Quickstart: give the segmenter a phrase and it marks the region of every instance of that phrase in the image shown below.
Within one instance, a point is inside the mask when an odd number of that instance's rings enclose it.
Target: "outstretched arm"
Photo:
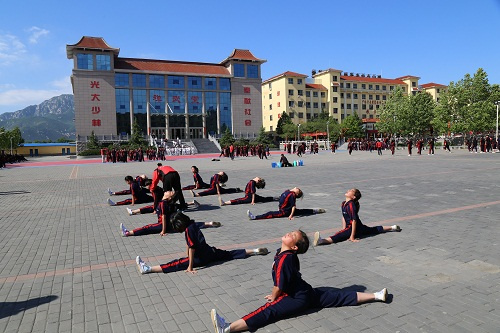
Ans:
[[[282,290],[281,290],[276,286],[274,286],[270,295],[266,295],[265,298],[268,300],[266,301],[272,302],[276,299],[282,294]]]
[[[194,257],[195,249],[193,248],[189,248],[188,251],[189,264],[187,269],[186,271],[191,273],[193,274],[197,273],[196,272],[193,267],[194,263]]]

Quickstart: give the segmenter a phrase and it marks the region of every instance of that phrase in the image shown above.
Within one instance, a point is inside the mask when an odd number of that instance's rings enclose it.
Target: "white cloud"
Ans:
[[[8,34],[0,35],[0,65],[8,65],[14,62],[19,60],[26,52],[26,47],[16,36]]]
[[[41,28],[34,26],[27,30],[30,33],[29,40],[30,43],[34,44],[38,43],[38,39],[43,36],[49,34],[49,31]]]
[[[53,97],[63,94],[72,94],[72,89],[69,77],[51,82],[54,89],[13,89],[2,91],[0,91],[0,107],[12,106],[13,107],[23,108],[35,104],[39,104],[44,101]]]

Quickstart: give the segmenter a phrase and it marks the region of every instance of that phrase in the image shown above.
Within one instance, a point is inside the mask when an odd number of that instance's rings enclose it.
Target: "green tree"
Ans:
[[[380,111],[380,122],[378,122],[376,126],[379,132],[389,134],[391,135],[400,133],[403,127],[402,125],[403,121],[403,114],[407,114],[406,110],[408,102],[407,96],[405,95],[403,91],[400,87],[396,87],[396,89],[391,93],[387,99],[386,103],[381,106]]]
[[[283,125],[283,132],[282,136],[286,139],[289,140],[293,140],[297,135],[297,125],[296,125],[292,123],[287,123]]]
[[[140,126],[136,120],[134,118],[134,121],[132,125],[132,131],[131,136],[129,140],[129,144],[133,147],[143,146],[146,145],[146,141],[143,136],[142,130]]]
[[[357,114],[358,113],[355,113],[352,115],[347,116],[340,126],[341,127],[341,131],[343,134],[345,138],[362,138],[365,136],[364,131],[361,120]]]
[[[284,133],[284,126],[287,124],[293,124],[293,123],[288,114],[284,111],[283,112],[278,120],[276,129],[276,133],[279,135],[283,135]]]
[[[262,126],[257,137],[255,141],[261,144],[265,145],[270,143],[271,141],[269,138],[268,134],[265,132],[265,128],[263,127]]]
[[[87,149],[98,149],[99,147],[99,142],[96,135],[95,135],[94,131],[92,131],[88,141],[87,142]]]
[[[19,127],[16,126],[15,128],[11,130],[6,130],[4,127],[0,128],[0,148],[6,149],[10,149],[11,148],[16,149],[20,144],[24,143],[24,139],[22,138],[22,134],[19,128]]]
[[[230,130],[226,127],[225,131],[224,131],[220,140],[219,141],[221,147],[228,146],[235,142],[235,140]]]
[[[436,105],[432,96],[428,93],[422,92],[415,95],[409,95],[406,106],[403,110],[403,115],[397,118],[401,118],[402,124],[401,123],[402,132],[407,135],[418,135],[422,136],[427,133],[430,132],[432,127],[431,122],[433,118]]]

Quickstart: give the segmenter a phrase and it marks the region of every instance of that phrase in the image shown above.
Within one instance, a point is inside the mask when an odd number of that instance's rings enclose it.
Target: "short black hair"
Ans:
[[[197,167],[193,165],[192,167],[195,171],[196,172],[198,173],[199,171],[198,167]]]
[[[186,215],[180,211],[178,211],[171,215],[170,221],[173,230],[180,233],[180,232],[184,232],[188,226],[192,223],[192,220]]]
[[[222,183],[226,183],[228,181],[228,177],[226,173],[224,172],[221,173],[223,174],[219,176],[219,182]]]
[[[301,254],[306,253],[309,247],[309,239],[306,233],[303,231],[299,229],[298,231],[301,233],[302,239],[298,240],[296,243],[297,249],[296,253],[299,254]]]
[[[129,175],[125,177],[125,181],[128,182],[128,181],[132,181],[135,179],[131,176]]]

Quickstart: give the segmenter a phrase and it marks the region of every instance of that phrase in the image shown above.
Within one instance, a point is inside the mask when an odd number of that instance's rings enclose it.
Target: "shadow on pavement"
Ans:
[[[28,191],[8,191],[6,192],[0,192],[0,195],[6,195],[19,194],[23,194],[32,193]]]
[[[51,294],[50,296],[41,297],[37,298],[29,299],[25,301],[13,302],[0,302],[0,319],[15,315],[21,312],[55,300],[59,297]]]

